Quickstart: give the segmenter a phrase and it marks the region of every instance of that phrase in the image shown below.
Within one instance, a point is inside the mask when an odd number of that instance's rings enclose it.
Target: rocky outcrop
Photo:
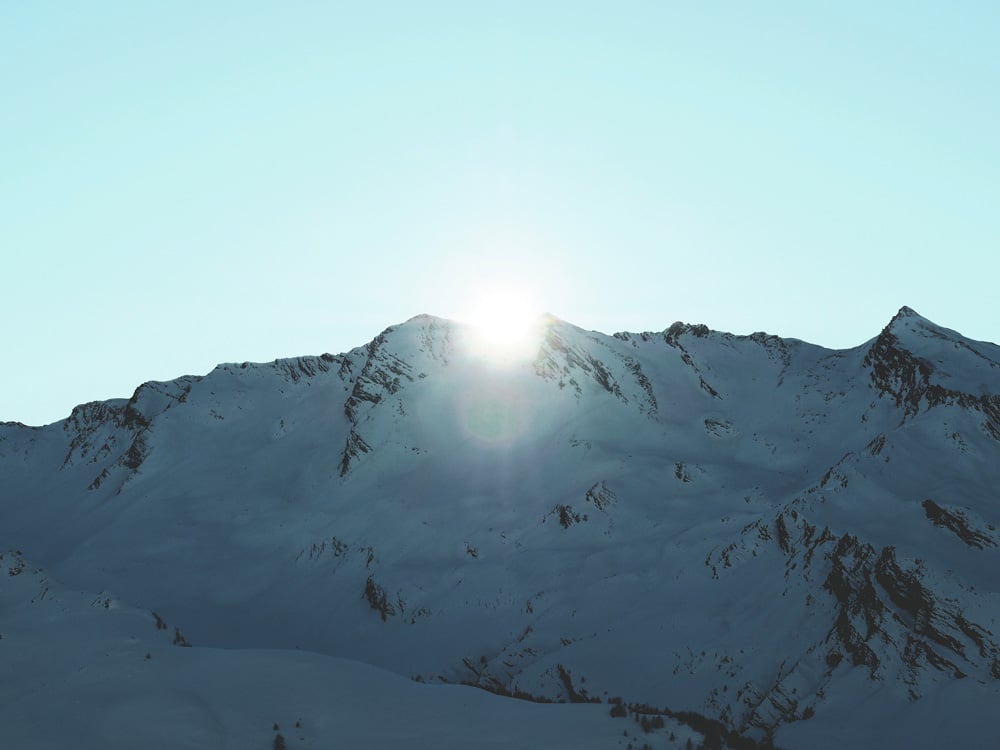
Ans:
[[[273,362],[272,366],[277,371],[287,380],[294,383],[304,378],[314,378],[335,368],[340,369],[349,365],[349,358],[345,356],[337,356],[327,353],[317,356],[305,356],[293,358],[278,359]]]
[[[643,415],[653,420],[658,413],[659,406],[653,383],[644,370],[640,361],[601,341],[571,327],[565,328],[556,321],[552,321],[545,329],[543,339],[533,363],[536,375],[558,385],[560,389],[570,388],[577,401],[584,396],[584,384],[591,382],[623,404],[630,405]],[[615,334],[619,340],[630,341],[629,334]]]
[[[778,514],[772,539],[790,559],[785,572],[798,569],[807,580],[819,573],[823,576],[821,587],[833,600],[833,620],[827,635],[827,664],[832,671],[845,657],[851,665],[865,668],[873,680],[897,674],[916,691],[923,671],[934,669],[956,679],[974,673],[981,679],[989,677],[1000,648],[987,628],[970,620],[959,602],[971,596],[967,586],[961,588],[961,598],[935,589],[944,582],[932,583],[920,560],[901,561],[894,546],[876,547],[847,532],[836,538],[827,527],[819,531],[800,514]]]
[[[905,415],[915,415],[920,411],[920,407],[930,387],[930,378],[934,367],[926,360],[919,358],[904,348],[897,337],[892,331],[893,323],[900,318],[898,314],[876,339],[869,349],[864,359],[864,365],[870,369],[870,379],[879,396],[889,396],[894,400],[897,407],[903,409]]]
[[[388,336],[393,332],[393,328],[388,328],[365,347],[366,356],[364,364],[354,381],[350,395],[344,403],[344,413],[350,425],[350,433],[346,440],[339,464],[341,476],[345,476],[360,457],[373,449],[372,444],[362,436],[362,412],[379,404],[386,398],[395,394],[408,382],[413,382],[412,365],[392,353],[386,345]]]
[[[707,338],[710,333],[708,327],[702,324],[693,325],[677,322],[662,333],[663,342],[679,351],[681,360],[686,366],[692,369],[698,378],[700,388],[714,398],[721,399],[719,392],[706,379],[702,370],[682,342],[682,337],[686,335],[698,338]]]
[[[992,631],[970,613],[990,611],[978,592],[952,574],[944,577],[927,569],[921,559],[901,557],[895,545],[876,546],[853,533],[837,532],[810,522],[795,506],[804,507],[808,502],[800,497],[767,522],[757,521],[742,528],[739,540],[715,551],[705,562],[715,578],[726,575],[726,570],[779,555],[786,561],[780,572],[760,561],[761,569],[781,576],[784,595],[799,591],[814,623],[825,622],[825,627],[817,627],[805,649],[789,655],[792,662],[770,683],[744,685],[741,691],[742,718],[736,724],[773,730],[780,724],[809,718],[822,701],[818,699],[842,670],[862,669],[872,682],[900,682],[907,686],[911,700],[918,700],[934,682],[973,678],[982,683],[1000,680],[1000,644]],[[942,510],[934,516],[960,528],[957,514]],[[811,690],[805,693],[793,687],[811,683]],[[981,543],[984,539],[971,530],[971,538]]]
[[[846,534],[830,556],[832,568],[824,587],[836,598],[838,615],[830,640],[840,644],[854,663],[866,666],[874,678],[896,670],[904,681],[911,686],[911,697],[918,697],[922,673],[931,669],[958,680],[974,673],[978,679],[996,679],[991,670],[1000,650],[989,629],[969,620],[955,600],[936,592],[927,580],[919,562],[902,564],[891,545],[878,550]]]
[[[599,511],[605,511],[611,506],[616,503],[618,499],[616,494],[608,487],[606,481],[602,481],[591,486],[587,491],[585,495],[585,501],[591,504]]]
[[[137,388],[130,399],[88,403],[76,407],[62,425],[63,432],[70,437],[69,447],[60,468],[64,470],[77,466],[90,464],[101,467],[90,483],[87,489],[96,490],[107,486],[109,479],[114,483],[116,495],[132,475],[139,470],[150,449],[150,429],[156,417],[174,406],[184,403],[191,389],[201,378],[188,376],[167,382],[150,381]]]
[[[577,377],[595,382],[605,391],[623,402],[628,402],[618,382],[607,365],[584,348],[570,342],[563,336],[555,325],[551,325],[546,328],[544,337],[534,362],[535,373],[544,379],[557,382],[560,388],[571,386],[578,400],[583,394],[582,387]]]
[[[118,431],[124,427],[125,403],[120,401],[92,402],[75,407],[70,415],[62,424],[63,431],[72,438],[61,468],[67,468],[84,462],[95,463],[109,458],[119,444],[120,437]]]
[[[952,337],[923,319],[908,307],[903,307],[870,346],[864,358],[864,365],[868,368],[871,384],[880,397],[889,397],[903,413],[903,420],[931,408],[948,405],[955,405],[981,413],[985,419],[981,425],[984,431],[1000,441],[1000,395],[991,393],[975,393],[951,387],[942,382],[935,382],[935,366],[928,358],[906,346],[897,334],[906,321],[919,321],[916,327],[923,329],[925,337],[934,340],[946,339],[958,350],[966,353],[978,363],[985,362],[990,369],[1000,369],[1000,365],[972,347],[956,335]]]
[[[980,549],[997,546],[997,542],[994,537],[995,527],[989,523],[984,529],[976,529],[963,511],[957,509],[947,510],[929,498],[922,501],[922,506],[928,519],[936,526],[950,531],[968,546]]]

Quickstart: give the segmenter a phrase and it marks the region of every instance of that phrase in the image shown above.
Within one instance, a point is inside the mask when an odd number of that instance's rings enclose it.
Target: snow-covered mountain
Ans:
[[[345,354],[219,366],[206,376],[142,384],[130,399],[79,405],[65,421],[39,428],[0,423],[0,543],[9,574],[0,586],[0,670],[4,723],[30,746],[47,747],[41,716],[61,705],[109,706],[123,724],[99,725],[68,708],[64,717],[97,747],[113,746],[116,725],[153,733],[195,717],[170,747],[267,747],[271,735],[234,730],[239,715],[259,723],[301,721],[303,748],[367,736],[371,746],[486,747],[686,747],[884,747],[997,746],[1000,730],[986,709],[1000,701],[1000,346],[966,339],[903,308],[874,340],[842,352],[761,333],[741,337],[679,322],[661,332],[601,335],[546,316],[530,357],[490,357],[469,342],[474,332],[456,323],[420,315]],[[332,721],[327,706],[336,702],[373,717],[379,731]],[[474,685],[500,695],[603,706],[538,704],[416,680]],[[298,712],[285,700],[280,719],[259,709],[264,692],[279,703],[294,693]],[[608,699],[631,706],[627,719],[612,718]],[[132,685],[142,686],[140,706],[129,704]]]

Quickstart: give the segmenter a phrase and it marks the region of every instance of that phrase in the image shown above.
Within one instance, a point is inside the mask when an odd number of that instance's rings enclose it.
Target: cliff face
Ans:
[[[966,339],[903,308],[875,340],[841,352],[763,334],[736,336],[678,322],[661,332],[598,334],[546,317],[530,357],[495,360],[468,344],[473,332],[447,321],[419,315],[347,354],[220,366],[206,376],[140,386],[131,399],[82,405],[67,420],[41,429],[0,424],[0,527],[5,538],[67,586],[108,593],[178,623],[195,646],[298,648],[362,661],[429,682],[467,682],[497,692],[566,700],[612,696],[699,717],[733,739],[822,746],[821,736],[876,746],[895,740],[895,726],[877,726],[880,712],[918,729],[930,710],[927,696],[957,696],[974,708],[1000,698],[1000,547],[1000,347]]]

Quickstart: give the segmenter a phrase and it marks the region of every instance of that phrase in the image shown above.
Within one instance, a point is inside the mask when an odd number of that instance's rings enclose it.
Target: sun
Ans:
[[[520,294],[507,290],[495,290],[487,293],[480,299],[473,311],[470,322],[484,339],[499,346],[511,345],[524,337],[530,327],[533,317],[528,303]]]
[[[537,349],[540,317],[527,295],[514,289],[492,289],[482,293],[472,305],[470,311],[465,317],[471,328],[474,347],[478,353],[497,358],[508,358],[515,355],[531,355],[533,347]]]

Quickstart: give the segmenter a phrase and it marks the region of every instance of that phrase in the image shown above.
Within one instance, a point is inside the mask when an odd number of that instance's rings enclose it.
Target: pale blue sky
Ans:
[[[841,348],[873,337],[902,304],[975,338],[1000,340],[996,293],[1000,260],[1000,4],[893,2],[405,2],[366,3],[32,2],[0,5],[0,249],[3,277],[0,418],[37,424],[61,419],[80,401],[129,396],[142,381],[208,372],[216,363],[345,350],[420,312],[457,318],[479,292],[500,278],[527,285],[542,308],[583,327],[605,331],[662,329],[679,319],[741,333],[763,330]]]

